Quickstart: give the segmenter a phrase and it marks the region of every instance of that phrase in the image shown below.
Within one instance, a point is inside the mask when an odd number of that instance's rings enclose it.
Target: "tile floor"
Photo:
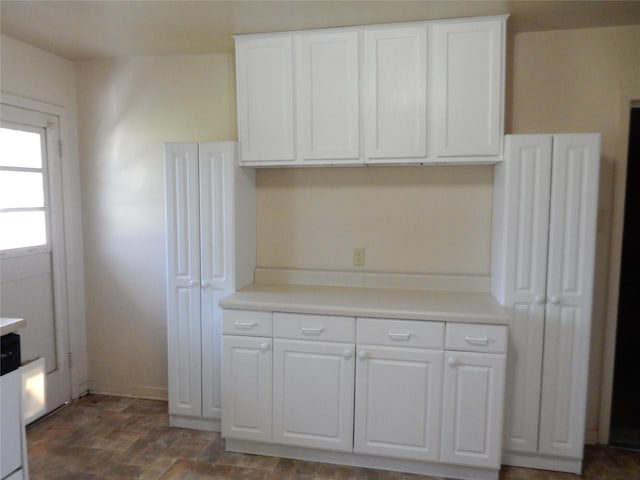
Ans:
[[[369,480],[441,480],[439,478],[266,457],[225,452],[223,441],[217,433],[196,431],[168,427],[167,402],[96,395],[88,395],[51,416],[29,427],[27,432],[31,480],[59,480],[181,479],[276,480],[356,479]],[[575,480],[579,478],[605,480],[640,480],[640,453],[600,447],[587,447],[583,476],[503,466],[500,480]]]

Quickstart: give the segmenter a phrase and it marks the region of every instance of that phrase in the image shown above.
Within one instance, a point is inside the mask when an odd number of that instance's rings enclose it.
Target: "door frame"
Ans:
[[[619,95],[617,136],[615,146],[617,167],[614,174],[611,232],[609,252],[609,263],[608,286],[604,331],[604,341],[601,385],[601,401],[598,431],[598,442],[602,444],[608,444],[610,432],[610,423],[613,389],[613,382],[620,282],[626,189],[630,112],[631,108],[640,101],[640,87],[623,88]]]
[[[72,130],[75,126],[75,113],[66,111],[65,107],[1,91],[0,96],[0,103],[58,117],[58,140],[63,143],[62,154],[59,161],[60,171],[58,172],[63,192],[61,200],[62,210],[56,219],[64,233],[61,253],[56,260],[63,265],[65,272],[65,291],[61,292],[66,310],[60,321],[66,346],[64,350],[74,361],[70,362],[71,398],[77,398],[88,391],[87,367],[86,330],[84,286],[84,264],[83,257],[79,167],[76,146],[76,133]],[[54,276],[54,281],[60,286],[60,279]],[[56,155],[60,152],[56,146]]]

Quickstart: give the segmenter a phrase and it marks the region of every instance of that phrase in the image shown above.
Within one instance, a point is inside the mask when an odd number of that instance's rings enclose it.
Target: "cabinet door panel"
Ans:
[[[356,404],[354,442],[354,452],[427,461],[439,461],[441,395],[443,351],[359,345],[357,350],[365,356],[357,361],[356,378]]]
[[[471,156],[496,155],[500,153],[502,130],[503,20],[484,20],[464,22],[435,24],[432,29],[433,39],[432,57],[433,61],[431,70],[434,74],[433,90],[434,114],[432,123],[434,127],[436,155],[444,157],[451,156]]]
[[[175,361],[169,362],[169,413],[199,417],[201,413],[201,394],[200,379],[201,373],[200,350],[201,329],[200,318],[200,247],[199,224],[198,161],[198,144],[190,143],[167,144],[165,153],[167,229],[167,265],[168,287],[167,297],[168,332],[168,348]]]
[[[257,337],[239,337],[224,335],[223,340],[223,366],[222,427],[222,436],[228,438],[271,442],[272,437],[272,361],[271,340]]]
[[[513,306],[509,329],[509,344],[507,369],[504,448],[522,452],[537,452],[538,442],[541,374],[547,274],[547,254],[550,199],[552,138],[548,135],[516,135],[507,137],[505,144],[507,159],[501,167],[505,174],[503,205],[505,218],[505,241],[502,250],[505,256],[503,279],[505,304]]]
[[[359,88],[358,31],[341,33],[329,32],[297,35],[295,39],[296,51],[296,84],[297,88],[296,107],[297,111],[300,157],[303,161],[324,160],[353,160],[359,158]]]
[[[449,463],[494,468],[500,468],[505,360],[505,355],[452,352],[446,352],[447,365],[444,377],[442,444],[442,461]]]
[[[351,451],[353,434],[354,357],[354,345],[346,344],[275,339],[274,345],[274,441],[279,443],[306,447],[345,451]]]
[[[201,341],[202,357],[202,417],[216,419],[221,419],[222,401],[222,312],[218,305],[220,299],[232,292],[208,287],[202,289],[202,337]]]
[[[588,371],[593,275],[596,233],[599,160],[599,135],[554,135],[554,147],[551,198],[547,294],[548,301],[546,314],[540,433],[540,452],[560,456],[580,458],[583,450]]]
[[[285,162],[294,160],[293,89],[292,40],[290,35],[267,38],[239,39],[236,44],[238,112],[238,120],[241,155],[241,162],[263,162],[276,161]]]
[[[401,158],[402,159],[424,159],[426,154],[427,39],[425,26],[374,30],[366,30],[364,36],[365,114],[366,156],[368,160]]]

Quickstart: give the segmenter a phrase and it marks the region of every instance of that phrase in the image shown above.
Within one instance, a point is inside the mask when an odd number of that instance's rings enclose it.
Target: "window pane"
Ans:
[[[11,129],[7,128],[0,128],[0,166],[5,166],[31,168],[42,168],[41,145],[41,136],[37,133]]]
[[[13,208],[44,208],[43,174],[38,172],[8,171],[0,170],[0,209]]]
[[[0,250],[29,247],[41,245],[45,245],[47,241],[46,234],[46,230],[45,215],[44,211],[30,211],[28,212],[0,212]]]

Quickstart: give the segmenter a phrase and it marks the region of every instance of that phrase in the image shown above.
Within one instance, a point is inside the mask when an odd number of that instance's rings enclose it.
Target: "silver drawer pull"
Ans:
[[[302,333],[305,335],[319,335],[324,331],[324,327],[304,327],[303,325],[302,329]]]
[[[234,324],[235,328],[240,329],[250,329],[256,326],[257,324],[254,322],[244,322],[236,321]]]
[[[392,331],[388,332],[388,335],[391,340],[396,340],[407,341],[410,339],[411,333],[409,332],[390,332]]]
[[[488,346],[489,342],[489,338],[487,337],[473,337],[465,336],[465,339],[469,345],[475,345]]]

